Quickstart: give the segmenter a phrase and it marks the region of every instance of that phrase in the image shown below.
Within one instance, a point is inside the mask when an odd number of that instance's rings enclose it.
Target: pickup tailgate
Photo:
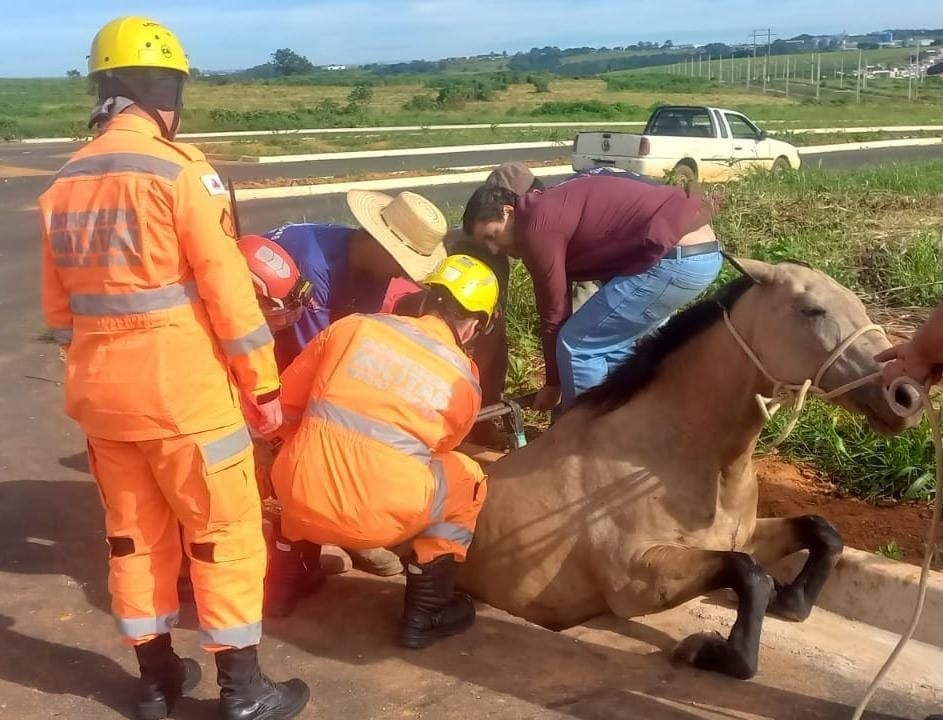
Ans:
[[[602,166],[616,166],[620,158],[638,158],[642,136],[628,133],[616,132],[581,132],[577,134],[573,153],[586,157],[593,165]]]

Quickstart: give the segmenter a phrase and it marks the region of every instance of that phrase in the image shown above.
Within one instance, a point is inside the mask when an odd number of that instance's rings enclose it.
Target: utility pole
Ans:
[[[788,99],[790,95],[790,59],[788,54],[785,59],[786,60],[785,67],[785,95]]]
[[[819,52],[818,59],[817,71],[816,90],[816,100],[820,100],[821,78],[821,68],[822,56]]]
[[[708,54],[707,61],[707,77],[709,81],[713,79],[712,77],[711,70],[711,59],[712,59],[710,54]]]
[[[861,100],[862,72],[862,52],[859,48],[858,64],[858,68],[856,80],[857,80],[856,87],[856,104],[860,104]]]
[[[699,52],[698,59],[698,77],[702,77],[703,75],[703,55]]]
[[[843,90],[844,88],[844,54],[842,51],[840,59],[840,89]]]

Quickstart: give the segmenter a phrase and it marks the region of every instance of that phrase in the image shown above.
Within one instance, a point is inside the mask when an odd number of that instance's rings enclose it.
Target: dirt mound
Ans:
[[[874,504],[858,499],[841,496],[834,487],[811,472],[773,457],[757,459],[757,471],[760,485],[759,516],[782,517],[794,515],[817,514],[824,516],[838,528],[848,546],[871,552],[893,545],[900,549],[901,559],[916,564],[921,564],[924,551],[927,528],[931,518],[931,508],[925,504],[892,503]],[[943,569],[943,559],[938,555],[935,564],[936,569]]]

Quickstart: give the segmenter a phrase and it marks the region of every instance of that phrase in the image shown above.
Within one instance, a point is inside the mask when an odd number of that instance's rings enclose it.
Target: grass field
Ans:
[[[846,172],[820,170],[776,175],[758,174],[726,189],[726,204],[716,223],[717,232],[732,252],[771,261],[801,259],[828,273],[858,292],[867,301],[873,318],[899,331],[920,321],[943,294],[943,206],[939,201],[943,178],[943,163],[938,162]],[[858,417],[815,402],[780,451],[783,455],[827,473],[844,492],[868,498],[927,499],[932,493],[932,451],[929,427],[925,424],[903,436],[890,439],[876,437]],[[509,385],[514,393],[534,387],[540,380],[541,362],[536,333],[537,322],[530,279],[519,263],[513,270],[508,312],[512,357]],[[774,421],[768,432],[776,432],[785,418]],[[728,267],[720,280],[733,277]]]
[[[943,80],[927,79],[918,102],[906,103],[906,83],[872,83],[857,106],[852,93],[827,90],[819,103],[799,94],[799,85],[794,83],[794,96],[788,99],[781,93],[762,94],[758,89],[706,80],[680,87],[665,78],[679,77],[639,70],[626,90],[603,78],[553,79],[547,92],[539,94],[531,84],[514,84],[493,93],[491,100],[460,102],[444,110],[433,103],[439,91],[416,80],[374,86],[372,99],[362,107],[346,107],[351,87],[336,85],[266,84],[260,81],[214,85],[202,80],[193,82],[187,90],[183,129],[192,132],[203,131],[385,125],[541,121],[645,120],[656,104],[711,104],[742,110],[758,121],[783,120],[795,126],[943,123]],[[86,80],[43,79],[39,80],[0,80],[0,139],[52,136],[83,137],[92,100]],[[426,110],[403,109],[416,97],[425,98]],[[624,73],[612,73],[609,80],[632,77]]]

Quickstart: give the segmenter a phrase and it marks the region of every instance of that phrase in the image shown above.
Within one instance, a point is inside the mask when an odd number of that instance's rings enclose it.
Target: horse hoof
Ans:
[[[750,679],[757,673],[755,660],[751,663],[742,654],[737,652],[724,637],[716,633],[698,633],[683,640],[674,650],[673,657],[676,662],[684,662],[699,669],[721,673],[742,680]]]
[[[811,615],[812,606],[805,599],[804,594],[801,590],[790,586],[778,588],[768,608],[768,613],[780,619],[792,622],[803,622]]]
[[[707,633],[700,633],[689,636],[680,642],[675,648],[672,653],[672,658],[674,662],[681,664],[695,665],[697,659],[706,648],[712,647],[716,650],[716,646],[720,644],[726,645],[726,641],[719,633],[713,632]]]

